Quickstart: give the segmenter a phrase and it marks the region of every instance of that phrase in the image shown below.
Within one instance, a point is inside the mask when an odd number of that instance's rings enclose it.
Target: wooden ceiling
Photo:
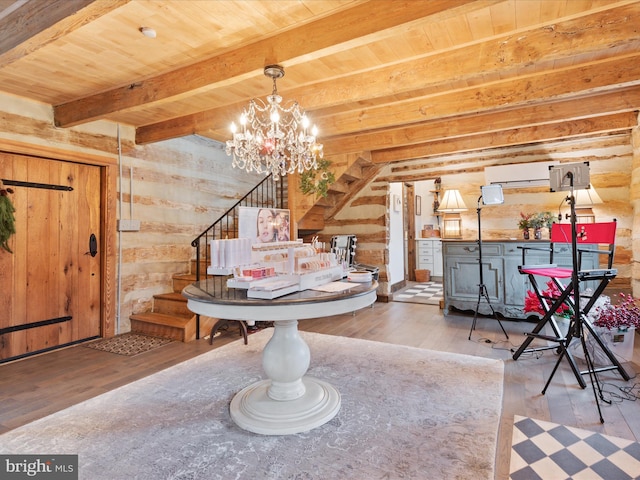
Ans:
[[[297,99],[317,125],[326,155],[370,151],[374,162],[385,163],[462,151],[627,130],[638,124],[637,114],[640,107],[640,1],[546,0],[135,0],[0,0],[0,91],[52,105],[56,125],[63,128],[103,119],[136,126],[136,142],[141,144],[194,134],[224,142],[231,135],[228,128],[250,99],[271,93],[272,82],[262,74],[265,64],[284,65],[286,76],[278,81],[278,92],[286,99]],[[141,35],[140,27],[153,27],[158,35],[152,39]]]

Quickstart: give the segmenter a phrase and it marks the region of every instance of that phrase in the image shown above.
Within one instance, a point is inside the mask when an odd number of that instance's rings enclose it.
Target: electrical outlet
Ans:
[[[140,220],[126,219],[120,219],[118,222],[118,230],[122,232],[123,231],[139,231],[140,229]]]

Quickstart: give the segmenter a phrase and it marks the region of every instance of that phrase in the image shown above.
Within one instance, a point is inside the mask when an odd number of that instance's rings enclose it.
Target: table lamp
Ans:
[[[462,232],[460,212],[467,211],[468,209],[463,200],[459,191],[454,189],[445,191],[442,201],[437,211],[443,214],[442,238],[462,238]]]
[[[582,189],[574,191],[575,201],[575,205],[576,223],[595,223],[595,215],[592,208],[593,204],[599,204],[604,203],[594,188],[590,185],[588,189]]]

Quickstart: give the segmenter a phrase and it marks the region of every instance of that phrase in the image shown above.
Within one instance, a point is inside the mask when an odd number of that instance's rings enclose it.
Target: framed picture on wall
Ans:
[[[415,198],[415,215],[417,216],[421,216],[421,208],[422,200],[421,196],[417,195]]]

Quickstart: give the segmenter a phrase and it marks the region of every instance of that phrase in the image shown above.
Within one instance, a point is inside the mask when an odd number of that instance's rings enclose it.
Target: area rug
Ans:
[[[443,288],[442,283],[430,281],[412,284],[398,291],[393,293],[393,301],[396,301],[410,303],[417,303],[433,305],[438,305],[443,298]]]
[[[549,479],[560,480],[564,479],[583,480],[631,480],[640,478],[640,443],[605,435],[599,433],[515,415],[514,422],[510,468],[510,480],[544,480]]]
[[[501,361],[348,338],[301,332],[312,353],[308,374],[333,384],[341,392],[342,408],[330,422],[305,433],[282,436],[264,436],[239,429],[230,418],[229,404],[236,391],[263,378],[260,355],[273,330],[267,329],[253,335],[247,347],[240,340],[1,435],[0,450],[1,454],[79,454],[79,479],[101,480],[150,479],[418,479],[493,479],[497,437],[502,401],[504,365]]]
[[[165,338],[154,337],[150,336],[132,333],[126,333],[114,337],[84,344],[83,346],[99,350],[126,356],[133,356],[154,349],[172,342],[173,340]]]

